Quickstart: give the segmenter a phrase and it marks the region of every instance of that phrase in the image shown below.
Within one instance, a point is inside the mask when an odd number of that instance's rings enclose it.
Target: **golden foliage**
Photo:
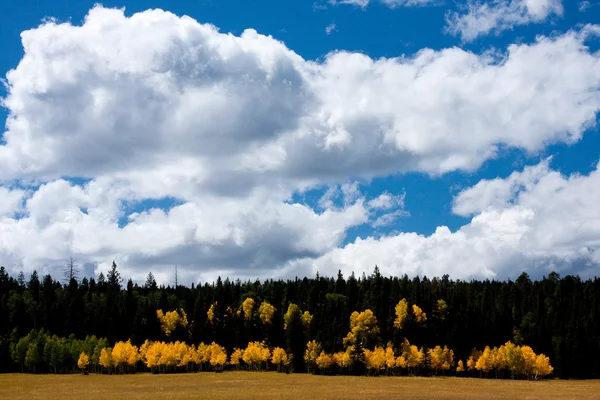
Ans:
[[[484,373],[487,373],[493,369],[497,371],[508,371],[514,376],[524,376],[536,378],[548,375],[553,372],[553,368],[550,364],[549,358],[543,354],[537,355],[530,346],[518,346],[509,341],[498,348],[486,346],[483,352],[479,352],[474,349],[471,354],[467,362],[467,366],[469,370],[475,369]]]
[[[165,313],[160,309],[156,311],[157,317],[161,325],[161,329],[166,336],[170,336],[175,329],[179,326],[183,328],[187,327],[188,323],[187,316],[184,310],[180,308],[179,312],[176,310]]]
[[[425,312],[419,307],[413,303],[412,308],[413,314],[417,323],[419,324],[423,324],[427,321],[427,317]]]
[[[213,324],[215,323],[216,319],[216,312],[215,314],[217,302],[213,302],[209,308],[207,312],[207,316],[210,323]]]
[[[271,363],[277,366],[278,371],[280,371],[285,367],[286,367],[290,364],[291,360],[291,356],[288,356],[288,355],[285,350],[279,347],[275,347],[277,348],[273,349]]]
[[[339,352],[332,355],[334,363],[340,367],[341,368],[347,368],[351,367],[354,363],[354,360],[352,356],[352,352],[354,351],[354,347],[353,346],[349,346],[344,352]]]
[[[100,355],[99,362],[101,366],[107,369],[111,367],[112,367],[112,362],[111,355],[112,349],[109,347],[105,348],[103,348]]]
[[[225,348],[213,342],[211,345],[209,345],[207,350],[210,354],[210,358],[209,362],[212,367],[216,370],[222,370],[227,361],[227,356]]]
[[[434,348],[428,350],[427,355],[427,359],[431,368],[435,370],[449,370],[453,366],[454,362],[454,352],[445,345],[442,349],[439,345]]]
[[[243,350],[237,348],[236,347],[230,356],[230,360],[229,364],[238,367],[243,358],[243,354],[244,354]]]
[[[247,297],[243,302],[241,306],[241,308],[243,312],[244,320],[249,321],[252,319],[253,309],[254,311],[255,302],[253,298]]]
[[[324,351],[321,351],[320,355],[315,359],[315,362],[318,368],[322,370],[326,370],[330,368],[334,365],[334,361],[332,357]]]
[[[310,326],[311,320],[312,322],[313,316],[307,311],[306,311],[302,314],[302,318],[301,318],[304,325],[306,327]]]
[[[377,345],[373,351],[366,349],[363,350],[365,359],[365,364],[367,369],[376,371],[380,370],[385,369],[386,365],[386,353],[383,347],[378,346]]]
[[[447,313],[447,311],[448,307],[446,302],[442,299],[438,299],[436,303],[436,307],[435,309],[436,313],[441,320],[445,320]]]
[[[88,367],[89,363],[89,356],[83,352],[82,352],[79,357],[77,364],[79,369],[84,370]]]
[[[425,359],[425,355],[423,349],[418,349],[416,345],[411,345],[407,339],[404,339],[402,346],[402,355],[405,360],[407,368],[416,368],[422,365]]]
[[[269,303],[265,301],[263,301],[260,306],[258,311],[261,322],[266,325],[266,324],[270,324],[273,316],[276,311],[275,307]]]
[[[139,352],[137,347],[131,344],[130,339],[126,342],[117,342],[112,350],[111,357],[112,362],[114,367],[121,367],[122,370],[124,370],[128,367],[132,367],[136,364],[139,359]]]
[[[388,342],[387,346],[385,350],[385,357],[386,367],[389,369],[394,368],[396,365],[396,361],[395,352],[391,342]]]
[[[549,357],[542,354],[537,355],[534,367],[533,372],[536,376],[547,376],[553,372],[553,368],[550,364]]]
[[[394,327],[397,328],[401,329],[408,315],[408,304],[405,298],[401,299],[395,307],[395,309],[396,317],[394,321]]]
[[[456,371],[460,373],[460,372],[464,372],[465,370],[464,364],[462,360],[459,360],[457,366]]]
[[[403,369],[407,367],[406,360],[402,355],[396,358],[396,367]]]
[[[259,369],[262,364],[268,362],[271,357],[271,353],[269,349],[265,343],[257,342],[250,342],[246,348],[243,353],[243,360],[250,368]]]
[[[317,364],[316,363],[316,361],[322,351],[322,348],[320,344],[314,340],[307,342],[305,353],[304,356],[304,360],[306,361],[309,366]]]
[[[291,302],[288,306],[287,312],[284,315],[284,329],[287,330],[291,323],[294,317],[295,316],[301,319],[302,317],[302,312],[299,307],[295,304]]]
[[[486,346],[483,352],[476,362],[475,365],[475,369],[488,373],[493,367],[495,362],[495,356],[491,350],[489,346]]]
[[[376,317],[370,309],[368,309],[360,313],[356,311],[351,314],[350,319],[350,331],[346,337],[343,340],[344,345],[358,345],[363,348],[366,340],[379,334],[379,329]]]

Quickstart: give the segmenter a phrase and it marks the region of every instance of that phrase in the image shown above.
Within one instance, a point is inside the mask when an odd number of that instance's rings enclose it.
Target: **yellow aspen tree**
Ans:
[[[272,355],[271,351],[265,343],[261,343],[260,352],[260,357],[261,363],[265,363],[265,369],[269,370],[268,369],[268,364],[270,360]]]
[[[244,316],[244,321],[249,321],[252,319],[253,311],[255,304],[255,300],[249,297],[243,301],[243,302],[241,306]]]
[[[407,365],[405,357],[402,355],[401,355],[396,358],[396,362],[395,364],[396,368],[404,369],[407,368]]]
[[[412,308],[412,309],[415,320],[418,324],[423,324],[427,321],[427,317],[425,312],[419,307],[413,303]]]
[[[447,371],[451,369],[453,367],[454,363],[454,351],[446,346],[442,349],[442,354],[443,362],[441,368],[442,370]]]
[[[290,359],[287,354],[285,350],[279,347],[277,347],[273,350],[272,354],[272,358],[271,360],[272,364],[276,365],[278,373],[279,372],[280,372],[289,365],[290,361]]]
[[[496,374],[502,373],[502,371],[510,369],[509,368],[507,350],[507,346],[503,345],[498,348],[498,349],[495,354],[495,363],[494,363],[496,370]]]
[[[276,308],[272,305],[269,303],[265,301],[263,301],[260,306],[259,309],[259,316],[261,321],[264,325],[271,324],[271,321],[275,312],[276,312]]]
[[[534,374],[536,379],[546,376],[552,373],[554,369],[553,368],[550,363],[550,359],[543,354],[539,354],[536,358],[534,369]]]
[[[387,346],[385,350],[385,360],[388,373],[396,367],[396,361],[395,352],[394,350],[391,342],[388,342]]]
[[[360,313],[356,311],[351,314],[350,319],[350,331],[346,337],[343,340],[344,345],[357,345],[360,349],[364,348],[367,341],[379,334],[379,329],[377,319],[371,310],[368,309]]]
[[[169,337],[175,329],[179,326],[185,328],[188,324],[187,315],[183,309],[176,310],[165,313],[160,309],[156,311],[158,321],[159,320],[162,332]]]
[[[195,345],[193,345],[189,346],[185,345],[185,352],[182,358],[181,364],[185,367],[186,371],[188,371],[193,370],[193,366],[196,362],[194,360],[197,354],[196,350]]]
[[[199,368],[199,366],[201,362],[200,354],[199,354],[198,350],[195,345],[194,345],[190,347],[190,355],[191,359],[192,367],[195,366]]]
[[[404,339],[402,346],[402,354],[406,362],[406,367],[414,371],[423,364],[425,359],[425,355],[423,349],[418,349],[416,345],[411,345],[407,339]]]
[[[321,351],[321,352],[315,361],[316,366],[322,371],[326,371],[330,369],[333,365],[334,363],[332,357],[324,351]]]
[[[470,372],[476,369],[476,364],[478,360],[482,353],[476,349],[474,348],[473,348],[467,361],[467,368]]]
[[[434,348],[427,351],[427,359],[429,363],[430,368],[434,370],[436,375],[439,369],[441,369],[444,362],[443,352],[441,347],[439,345]]]
[[[517,376],[521,376],[526,374],[526,365],[524,357],[520,346],[516,346],[509,341],[505,345],[507,348],[507,352],[509,368],[510,372],[513,377]]]
[[[209,356],[207,360],[208,347],[207,345],[202,342],[198,345],[197,352],[197,356],[196,358],[197,362],[197,366],[201,372],[202,368],[203,364],[209,361],[210,357]]]
[[[333,358],[334,361],[337,366],[343,369],[347,369],[353,365],[354,361],[351,354],[354,349],[350,347],[350,348],[346,349],[346,351],[342,352],[335,353],[334,357]]]
[[[182,367],[187,367],[191,360],[191,357],[189,356],[189,352],[188,350],[189,348],[186,343],[182,342],[178,342],[176,348],[177,360],[178,362],[177,367],[184,368]]]
[[[447,311],[448,307],[446,302],[442,299],[438,299],[435,305],[435,313],[440,320],[445,320],[447,315]]]
[[[397,305],[395,307],[395,311],[396,317],[394,321],[394,327],[400,329],[403,327],[404,323],[405,322],[408,315],[408,304],[405,298],[403,298],[403,299],[399,301]]]
[[[309,327],[311,322],[312,322],[313,316],[307,311],[305,311],[302,315],[301,319],[303,324],[305,327]]]
[[[284,315],[284,330],[287,330],[289,325],[293,318],[295,314],[299,314],[301,319],[302,317],[302,312],[299,307],[295,304],[294,303],[290,303],[286,312]]]
[[[535,353],[530,346],[521,346],[521,352],[523,357],[524,363],[525,375],[532,376],[536,373],[534,373],[536,362],[537,357]]]
[[[217,302],[213,302],[209,308],[207,312],[207,317],[210,323],[213,324],[216,322],[216,308]]]
[[[211,350],[211,354],[210,363],[214,370],[218,372],[222,372],[223,368],[227,361],[227,354],[225,348],[221,347],[214,342],[210,346]]]
[[[465,369],[464,364],[462,360],[459,360],[458,363],[456,370],[456,372],[460,373],[465,371]]]
[[[99,360],[100,365],[108,371],[110,371],[110,367],[111,368],[113,363],[111,357],[112,349],[109,347],[102,349]]]
[[[89,357],[86,353],[82,352],[80,355],[77,363],[78,367],[82,372],[86,371],[87,368],[89,364]]]
[[[146,341],[140,346],[139,350],[139,354],[140,360],[144,362],[145,364],[146,357],[148,350],[152,344],[152,342],[148,340],[144,340]]]
[[[304,359],[307,364],[308,368],[307,369],[309,373],[312,365],[313,367],[316,363],[316,360],[319,356],[322,351],[322,348],[320,344],[314,340],[307,342]]]
[[[385,350],[381,346],[376,346],[373,351],[366,349],[363,350],[365,362],[366,369],[370,372],[378,372],[381,370],[385,369],[386,365],[386,357]]]
[[[489,346],[486,346],[482,354],[477,361],[474,367],[479,371],[487,374],[493,367],[494,357]]]
[[[229,364],[235,366],[237,370],[238,368],[239,370],[240,363],[242,359],[244,353],[241,349],[237,348],[235,348],[230,356],[230,360]]]

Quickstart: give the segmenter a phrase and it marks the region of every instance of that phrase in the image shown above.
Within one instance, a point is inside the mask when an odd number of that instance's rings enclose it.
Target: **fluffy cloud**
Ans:
[[[337,4],[347,4],[356,6],[362,8],[366,8],[370,2],[370,0],[329,0],[330,3],[334,5]]]
[[[378,238],[368,237],[334,250],[318,259],[297,261],[297,265],[331,275],[340,269],[344,272],[370,272],[376,263],[384,274],[426,275],[430,277],[448,274],[455,278],[509,278],[524,270],[537,277],[555,270],[564,273],[578,273],[585,276],[596,275],[600,264],[600,185],[600,168],[586,176],[575,175],[566,177],[550,169],[546,161],[540,164],[515,173],[505,179],[485,180],[459,194],[454,203],[455,212],[462,215],[474,215],[472,221],[454,233],[442,225],[430,236],[406,233]]]
[[[129,215],[127,224],[120,228],[117,222],[122,215],[120,202],[114,199],[125,198],[119,188],[100,180],[91,182],[81,187],[62,180],[56,180],[41,186],[26,202],[26,218],[0,220],[0,259],[10,267],[38,267],[52,265],[70,255],[81,261],[98,264],[98,270],[107,269],[114,257],[123,265],[124,274],[142,280],[147,272],[154,267],[159,271],[178,263],[183,274],[196,272],[195,281],[202,270],[194,269],[204,265],[211,270],[232,271],[236,276],[282,265],[290,259],[317,256],[339,245],[344,238],[348,228],[368,222],[372,208],[360,197],[348,199],[344,206],[317,213],[307,206],[279,201],[269,192],[256,192],[244,200],[219,198],[209,194],[173,207],[167,212],[157,209]]]
[[[466,13],[451,12],[447,14],[448,32],[456,35],[460,34],[464,41],[471,41],[480,36],[493,32],[497,34],[503,31],[512,29],[516,26],[542,22],[552,15],[562,16],[563,12],[562,0],[495,0],[491,2],[477,2],[469,0]]]
[[[414,7],[430,5],[439,3],[443,0],[380,0],[383,4],[391,8],[402,7]],[[348,4],[356,6],[365,9],[369,4],[371,0],[330,0],[329,2],[332,4]]]
[[[441,0],[382,0],[380,1],[391,8],[402,7],[414,7],[430,5],[439,3]]]
[[[13,216],[17,212],[19,212],[21,208],[21,204],[22,200],[25,195],[24,191],[20,190],[11,190],[7,188],[0,186],[0,217],[9,217]]]
[[[504,53],[475,54],[454,48],[437,51],[425,49],[410,57],[374,60],[359,53],[333,52],[321,62],[305,60],[276,40],[248,29],[239,37],[157,9],[125,17],[124,11],[95,7],[81,25],[46,23],[21,35],[25,54],[18,66],[7,74],[8,94],[3,103],[10,113],[0,150],[0,181],[7,182],[0,194],[0,264],[27,270],[60,264],[71,255],[102,270],[115,258],[127,275],[141,279],[151,268],[159,278],[175,263],[185,279],[207,278],[218,274],[244,277],[301,275],[314,269],[309,261],[350,249],[337,250],[349,229],[366,223],[381,227],[406,214],[402,199],[385,194],[376,199],[366,199],[351,181],[413,170],[436,175],[459,169],[473,171],[505,146],[536,152],[552,142],[576,142],[595,121],[600,105],[600,58],[583,44],[594,27],[511,47]],[[291,201],[292,195],[322,185],[332,185],[318,211]],[[127,205],[161,198],[175,198],[177,205],[166,211],[157,209],[127,216]],[[16,181],[28,191],[8,190],[8,184]],[[473,205],[463,205],[463,213],[472,212]]]

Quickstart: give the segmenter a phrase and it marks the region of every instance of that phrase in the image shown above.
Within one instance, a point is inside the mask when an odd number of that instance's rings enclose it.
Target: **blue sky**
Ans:
[[[51,273],[72,254],[96,274],[116,258],[127,274],[140,281],[149,270],[167,280],[173,263],[182,264],[184,277],[192,281],[223,275],[247,277],[284,276],[371,269],[376,262],[389,274],[439,274],[449,272],[460,278],[513,276],[525,269],[538,276],[555,268],[564,273],[596,274],[600,230],[590,226],[577,243],[557,239],[546,229],[560,229],[568,221],[543,217],[575,204],[583,208],[580,217],[587,222],[596,215],[571,194],[564,203],[547,206],[532,198],[546,195],[545,182],[554,186],[558,173],[563,173],[559,193],[581,190],[569,176],[589,178],[582,186],[593,186],[600,145],[596,122],[600,81],[585,63],[598,60],[598,30],[580,41],[587,47],[575,49],[557,44],[567,34],[579,35],[600,25],[600,3],[550,0],[495,1],[479,11],[482,18],[498,17],[495,29],[481,30],[475,38],[448,32],[451,14],[460,19],[469,15],[466,2],[438,1],[417,6],[373,0],[366,7],[325,1],[140,1],[102,2],[104,9],[125,8],[125,20],[108,21],[117,14],[96,17],[104,33],[89,30],[94,45],[76,39],[77,33],[63,32],[49,40],[38,26],[49,18],[79,28],[95,3],[85,1],[27,1],[0,3],[0,72],[18,68],[1,95],[9,100],[0,111],[0,118],[27,122],[27,127],[7,125],[2,133],[5,162],[15,167],[0,176],[6,207],[0,211],[6,227],[0,228],[0,262],[13,270],[47,269]],[[530,95],[539,105],[526,102],[502,112],[520,124],[493,119],[495,110],[478,109],[476,97],[461,93],[434,107],[472,107],[461,126],[420,131],[400,93],[385,94],[382,101],[397,104],[399,116],[384,116],[376,129],[385,129],[395,117],[393,133],[400,144],[409,129],[414,138],[396,148],[387,141],[379,144],[407,154],[382,167],[363,167],[367,159],[377,160],[377,153],[361,153],[342,171],[335,167],[310,175],[298,163],[265,173],[240,174],[241,159],[258,160],[258,150],[236,136],[219,139],[224,125],[203,129],[214,121],[237,119],[232,110],[221,114],[209,107],[216,99],[185,108],[179,101],[160,106],[160,116],[188,112],[207,116],[202,125],[182,125],[181,132],[158,140],[162,131],[140,138],[139,131],[152,130],[160,121],[144,124],[159,113],[148,105],[155,97],[144,97],[144,104],[132,103],[125,92],[85,80],[91,70],[120,61],[102,52],[124,33],[114,28],[149,9],[160,9],[218,27],[219,31],[239,37],[247,28],[272,37],[302,58],[304,73],[310,74],[310,62],[325,70],[330,52],[364,53],[372,62],[403,56],[408,64],[429,48],[441,55],[449,49],[471,53],[487,66],[504,66],[510,45],[532,50],[540,36],[556,44],[539,62],[540,78],[511,69],[507,79],[516,74],[520,83],[505,100]],[[132,60],[118,75],[138,100],[153,90],[149,72],[135,75],[146,54],[167,55],[171,64],[185,59],[150,41],[145,45],[123,44],[121,56]],[[255,129],[258,136],[274,128],[278,140],[259,150],[271,161],[274,143],[294,143],[285,148],[287,159],[311,160],[297,150],[313,144],[293,141],[285,136],[298,127],[245,110],[245,103],[237,108],[246,120],[235,127],[237,136]],[[297,109],[311,109],[299,121],[309,119],[339,88],[332,83],[337,71],[318,84],[333,85],[318,95],[310,91],[296,107],[280,109],[278,105],[297,100],[270,89],[247,104],[273,97],[268,113],[289,113],[293,120]],[[104,90],[115,111],[96,121],[90,116],[76,116],[93,90]],[[487,248],[499,240],[480,225],[492,215],[524,235],[506,243],[510,258],[504,248]],[[476,144],[479,131],[470,132],[479,116],[490,124],[478,130],[496,132],[494,138],[466,153],[451,144],[455,135]],[[17,66],[25,57],[20,32],[32,29],[31,49],[50,48],[60,42],[60,50],[31,50],[31,67]],[[352,138],[376,135],[348,115],[330,134],[343,125]],[[439,83],[476,75],[462,64],[446,69]],[[449,141],[446,147],[423,147],[414,140],[438,132]],[[487,260],[479,253],[443,262],[429,253],[449,254],[480,246]],[[237,74],[215,88],[240,82],[235,58],[224,58],[216,67]],[[216,141],[209,156],[224,155],[188,168],[176,163],[204,159],[203,146]],[[517,212],[530,212],[536,222],[524,225],[504,219]],[[187,140],[199,129],[211,139],[199,139],[197,158]],[[85,152],[96,147],[120,156],[106,161]],[[266,57],[270,39],[242,53]],[[455,236],[442,247],[436,232],[445,225]],[[22,232],[30,232],[40,244],[24,251]],[[177,45],[181,54],[194,50],[183,35]],[[389,195],[393,205],[381,207],[370,201]],[[472,265],[467,272],[451,269],[456,261]],[[429,103],[428,92],[419,91],[415,102]],[[317,132],[316,124],[300,122],[305,132]],[[460,90],[453,87],[430,94],[438,97]],[[516,181],[526,189],[505,196]],[[83,67],[89,54],[97,54],[100,60]],[[553,121],[548,127],[535,118],[543,114]],[[315,220],[313,225],[299,227],[296,219]],[[61,143],[69,134],[88,139]],[[369,98],[368,107],[378,108],[378,96]],[[495,155],[481,155],[491,146],[499,146]],[[68,91],[60,76],[73,76]],[[434,111],[422,121],[442,119]],[[164,30],[180,23],[165,19]],[[495,61],[485,62],[486,54],[495,51]],[[54,75],[48,66],[54,63],[62,71]],[[161,156],[173,150],[173,158],[167,163]],[[346,71],[342,62],[341,77],[353,68],[352,59]],[[168,64],[157,64],[146,70],[154,72]],[[327,206],[323,206],[326,194],[335,192]],[[448,168],[444,162],[466,159]],[[456,211],[468,199],[467,212]],[[462,228],[469,241],[451,244],[463,237]],[[193,66],[177,74],[196,73]],[[341,112],[333,104],[325,113]],[[572,140],[563,139],[565,132],[577,136]],[[388,81],[402,72],[389,71]],[[503,89],[498,79],[488,84]],[[495,192],[494,182],[507,188]],[[365,123],[376,114],[365,112]],[[198,227],[208,223],[206,233]],[[531,172],[534,181],[523,178]]]

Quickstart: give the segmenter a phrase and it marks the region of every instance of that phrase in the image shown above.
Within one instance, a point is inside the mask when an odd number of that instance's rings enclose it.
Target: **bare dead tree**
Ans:
[[[72,257],[70,257],[65,267],[63,272],[64,278],[67,284],[73,279],[78,280],[79,276],[79,271],[78,266],[76,260]]]

